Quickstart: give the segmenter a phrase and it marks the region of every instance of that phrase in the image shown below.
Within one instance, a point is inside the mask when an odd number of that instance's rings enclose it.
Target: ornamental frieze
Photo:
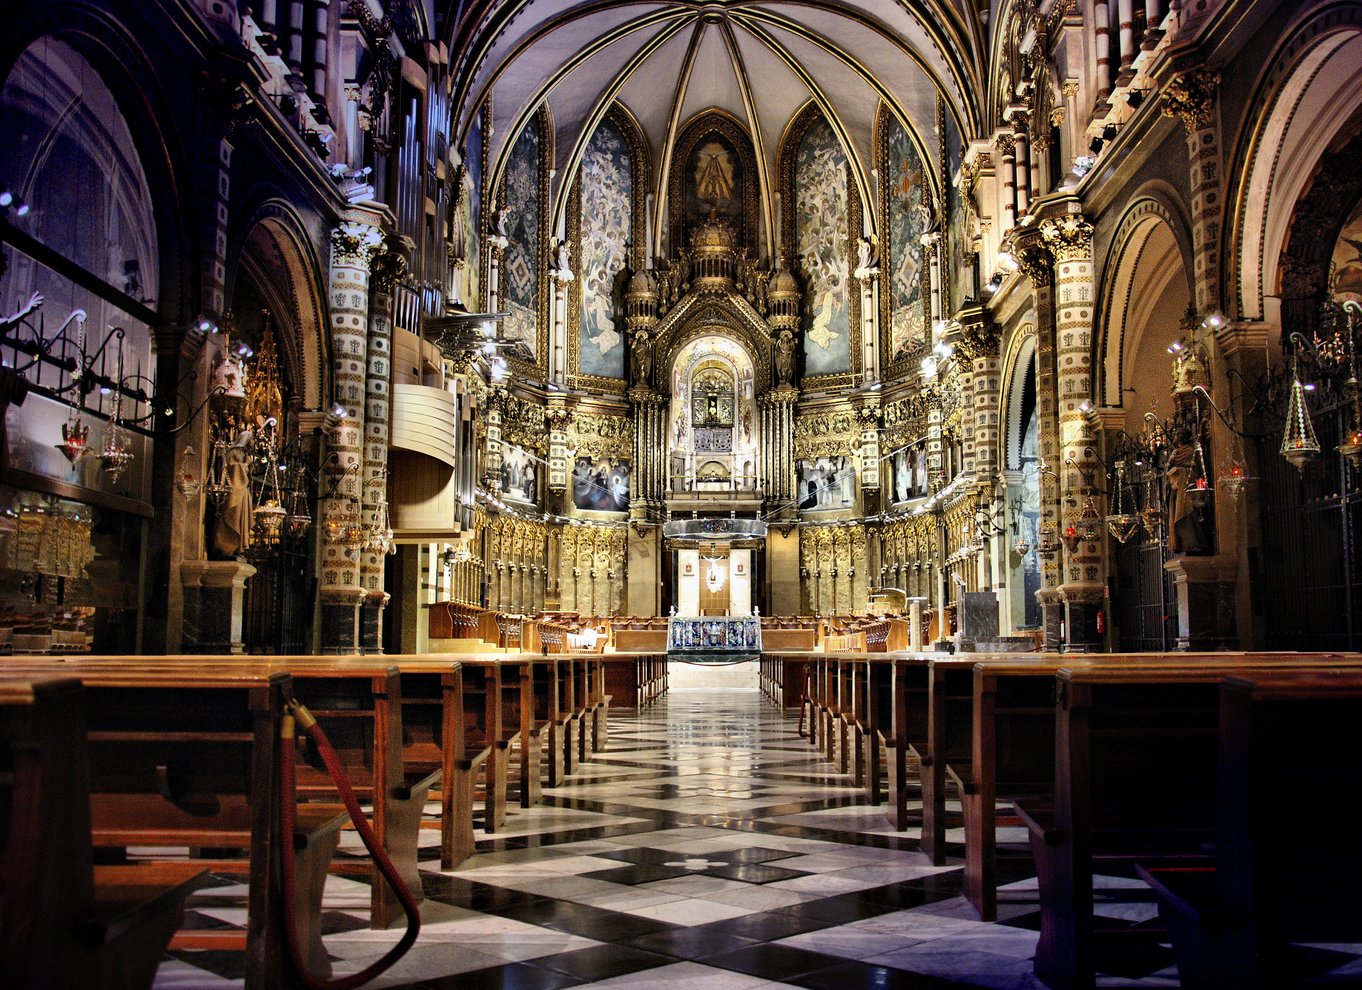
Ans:
[[[534,450],[542,454],[546,447],[548,438],[545,422],[545,411],[541,406],[509,393],[503,402],[502,411],[502,438],[525,448]]]
[[[794,457],[798,460],[807,460],[821,457],[849,455],[859,450],[861,441],[860,425],[856,415],[848,411],[807,415],[797,418],[794,427]]]
[[[573,435],[569,443],[578,457],[633,459],[634,431],[632,421],[627,417],[576,412],[573,423]]]

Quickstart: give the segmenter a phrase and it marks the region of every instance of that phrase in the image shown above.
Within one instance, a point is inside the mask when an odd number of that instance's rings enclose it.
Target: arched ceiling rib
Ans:
[[[493,125],[487,148],[493,182],[500,176],[504,154],[539,104],[549,103],[555,130],[554,215],[563,215],[564,197],[587,139],[610,101],[617,100],[638,120],[658,166],[654,175],[655,211],[662,212],[670,147],[687,122],[707,110],[719,110],[746,124],[758,154],[763,240],[770,245],[780,137],[798,109],[813,99],[825,112],[851,160],[853,182],[865,197],[873,188],[872,172],[875,111],[883,100],[908,127],[928,161],[935,161],[940,150],[935,124],[938,94],[965,133],[972,133],[979,114],[974,101],[978,61],[969,39],[977,29],[951,0],[661,0],[635,3],[617,0],[506,0],[486,5],[474,30],[460,32],[465,47],[455,55],[455,142],[461,144],[475,113],[490,99]]]

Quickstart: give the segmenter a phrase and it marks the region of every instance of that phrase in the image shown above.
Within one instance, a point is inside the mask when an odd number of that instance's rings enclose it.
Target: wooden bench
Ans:
[[[1103,872],[1134,878],[1136,860],[1167,862],[1203,859],[1214,839],[1220,680],[1246,671],[1280,669],[1310,670],[1332,661],[1306,657],[1258,662],[1241,654],[1217,658],[1114,663],[1090,660],[1056,674],[1055,785],[1053,802],[1026,800],[1014,804],[1028,828],[1039,882],[1042,916],[1035,966],[1036,975],[1053,988],[1090,987],[1094,981],[1096,943],[1102,932],[1094,915],[1094,875],[1100,863]],[[1129,938],[1129,925],[1111,930],[1113,934]]]
[[[194,862],[93,867],[85,697],[81,683],[72,679],[37,681],[0,679],[0,968],[7,986],[19,990],[63,990],[89,986],[134,990],[149,988],[171,937],[181,924],[185,900],[207,872]]]
[[[442,781],[444,761],[415,763],[405,760],[403,686],[399,668],[387,658],[356,656],[268,656],[215,657],[215,665],[291,674],[295,696],[310,709],[326,733],[359,800],[372,806],[371,829],[418,902],[423,897],[418,865],[418,847],[422,814],[431,790]],[[363,875],[371,885],[371,926],[385,929],[403,916],[401,903],[370,857],[333,860],[332,872]],[[339,800],[337,789],[309,741],[299,743],[308,758],[297,765],[297,788],[300,799],[333,803]],[[161,670],[197,671],[203,664],[202,656],[147,657],[140,661]],[[84,669],[94,665],[116,666],[127,662],[123,657],[80,657]]]
[[[1362,849],[1356,841],[1355,819],[1340,801],[1339,788],[1356,779],[1359,749],[1355,729],[1362,716],[1362,671],[1344,670],[1259,673],[1223,681],[1220,692],[1219,774],[1215,852],[1212,864],[1177,867],[1137,864],[1140,875],[1154,889],[1174,947],[1182,986],[1188,990],[1228,987],[1256,990],[1295,985],[1304,974],[1292,971],[1287,943],[1362,943],[1362,915],[1355,902],[1362,879]],[[1284,834],[1283,826],[1303,812],[1301,834]]]
[[[1206,653],[1069,655],[1052,653],[977,655],[973,669],[974,684],[972,709],[968,712],[958,685],[954,690],[950,718],[961,721],[970,717],[972,737],[968,767],[953,754],[948,756],[946,769],[960,788],[965,830],[964,894],[984,920],[994,920],[997,909],[997,829],[1000,823],[1021,823],[1010,811],[1017,800],[1053,804],[1055,763],[1055,674],[1065,667],[1166,668],[1191,664],[1212,665],[1229,674],[1245,666],[1259,670],[1320,662],[1317,656],[1290,654],[1242,654]],[[954,664],[944,659],[940,662],[948,677],[956,677]],[[1328,662],[1353,663],[1357,660],[1337,655]],[[935,812],[924,809],[924,818]]]
[[[324,979],[332,970],[319,933],[322,889],[346,814],[338,805],[299,803],[292,842],[297,864],[296,900],[284,905],[280,877],[280,727],[286,701],[293,689],[290,676],[202,658],[199,671],[170,670],[153,659],[126,659],[117,664],[25,659],[22,674],[80,676],[88,697],[92,845],[120,858],[129,847],[180,847],[192,852],[238,850],[245,857],[201,856],[195,860],[202,868],[247,875],[248,902],[245,932],[197,930],[178,933],[171,946],[186,949],[245,950],[246,986],[256,988],[296,985],[282,945],[283,910],[292,910],[302,944],[300,951],[311,974]]]

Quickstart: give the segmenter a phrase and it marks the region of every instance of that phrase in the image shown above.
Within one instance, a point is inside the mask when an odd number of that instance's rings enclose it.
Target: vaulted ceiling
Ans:
[[[639,0],[512,0],[490,5],[459,31],[460,43],[455,53],[454,138],[461,145],[476,114],[491,100],[493,126],[488,148],[493,180],[499,175],[502,157],[535,111],[547,102],[552,116],[555,219],[589,137],[612,101],[622,105],[640,126],[655,163],[664,164],[686,123],[705,110],[718,109],[740,122],[751,136],[758,156],[763,209],[771,211],[782,134],[800,109],[811,102],[821,108],[846,149],[856,181],[871,189],[875,115],[882,101],[915,134],[928,161],[938,156],[937,99],[940,93],[961,132],[971,133],[978,116],[980,38],[982,31],[969,4],[938,0]],[[660,216],[664,189],[655,188]]]

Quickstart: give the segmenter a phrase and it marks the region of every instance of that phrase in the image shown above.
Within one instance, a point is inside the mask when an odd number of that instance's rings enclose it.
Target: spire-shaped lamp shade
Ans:
[[[1298,376],[1294,375],[1292,383],[1281,450],[1282,456],[1303,472],[1307,463],[1320,453],[1320,446],[1310,417],[1303,386]]]

